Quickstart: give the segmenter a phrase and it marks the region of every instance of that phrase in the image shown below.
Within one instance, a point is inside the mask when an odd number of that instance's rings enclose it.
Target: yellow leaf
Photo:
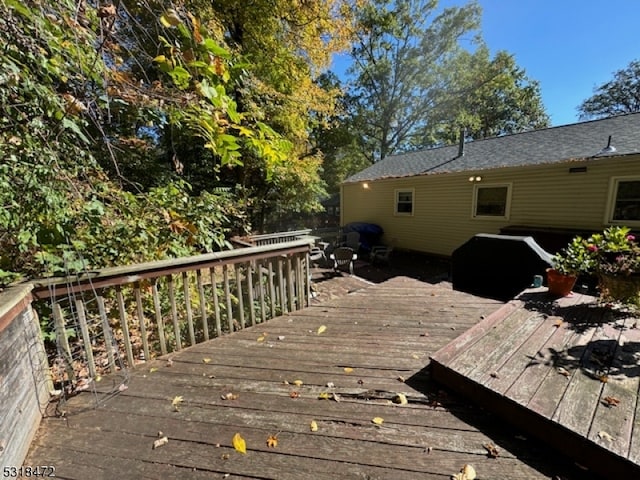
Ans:
[[[451,477],[452,480],[475,480],[476,476],[475,469],[470,465],[466,464],[460,471],[460,473],[456,474]]]
[[[263,336],[261,336],[257,338],[257,342],[263,342],[265,339],[265,337]]]
[[[174,410],[175,411],[179,411],[179,408],[181,404],[183,401],[183,397],[181,396],[175,396],[173,399],[171,404]]]
[[[211,358],[204,358],[202,359],[203,363],[207,364],[211,362]]]
[[[351,373],[353,372],[353,368],[349,367],[345,367],[344,370],[345,373]]]
[[[293,381],[293,384],[298,387],[299,387],[303,385],[303,382],[300,380],[297,380]]]
[[[277,435],[272,435],[268,437],[267,442],[266,442],[268,447],[273,448],[277,447],[278,443]]]
[[[310,424],[310,429],[313,433],[314,432],[318,431],[318,426],[316,422],[317,421],[311,421]]]
[[[153,368],[150,368],[149,372],[152,373],[156,372],[159,369],[155,367],[151,367]]]
[[[318,395],[318,399],[326,399],[326,400],[330,399],[331,395],[330,393],[326,392],[322,392]]]
[[[401,393],[399,393],[394,397],[393,401],[394,403],[402,405],[408,404],[408,401],[405,394]]]
[[[233,436],[232,441],[232,443],[235,450],[241,453],[246,454],[246,443],[242,436],[238,433],[237,433]]]
[[[376,417],[372,419],[372,422],[377,425],[382,425],[384,421],[384,419],[380,417]]]
[[[153,442],[153,449],[156,449],[168,443],[168,437],[164,436]]]
[[[599,438],[612,442],[613,441],[613,437],[608,433],[605,431],[599,431],[598,434]]]
[[[321,333],[325,332],[327,327],[324,325],[322,325],[318,328],[317,333],[318,335],[323,334]]]

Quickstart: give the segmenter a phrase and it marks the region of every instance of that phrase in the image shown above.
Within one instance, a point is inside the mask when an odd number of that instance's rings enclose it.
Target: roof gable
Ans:
[[[614,157],[640,153],[640,113],[633,113],[596,120],[496,137],[469,142],[464,145],[464,155],[459,156],[459,145],[439,147],[389,156],[383,160],[346,179],[345,183],[420,175],[482,170],[495,168],[555,163],[592,158]],[[616,151],[602,154],[602,150],[607,144],[610,135]]]

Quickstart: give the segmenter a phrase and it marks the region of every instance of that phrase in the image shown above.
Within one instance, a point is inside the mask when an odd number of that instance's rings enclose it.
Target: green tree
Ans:
[[[530,80],[523,69],[517,66],[513,57],[504,51],[498,52],[492,60],[487,46],[481,44],[474,52],[462,51],[451,60],[449,68],[445,69],[447,89],[436,107],[429,114],[430,121],[426,126],[424,135],[420,140],[420,146],[445,143],[453,143],[459,139],[460,131],[464,130],[466,139],[478,139],[515,133],[525,130],[549,127],[549,118],[545,111],[542,101],[538,82]]]
[[[458,52],[461,39],[466,35],[470,35],[479,27],[480,9],[476,2],[462,7],[447,8],[437,14],[437,2],[422,0],[374,0],[355,11],[355,24],[356,40],[352,51],[353,63],[350,72],[354,78],[351,87],[357,102],[355,113],[357,127],[363,138],[365,151],[371,162],[381,160],[393,152],[415,147],[417,134],[425,128],[431,111],[442,101],[446,85],[444,81],[447,77],[441,71],[450,64],[450,58]]]
[[[593,95],[582,102],[578,109],[580,120],[600,118],[627,113],[631,113],[640,111],[640,60],[635,60],[630,62],[626,68],[615,72],[612,80],[604,83],[595,89]]]

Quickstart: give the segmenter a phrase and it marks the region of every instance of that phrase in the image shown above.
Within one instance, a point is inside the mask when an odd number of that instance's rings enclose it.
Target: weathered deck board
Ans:
[[[608,478],[620,475],[635,478],[640,475],[639,453],[640,423],[637,418],[640,381],[640,330],[633,314],[598,305],[594,299],[578,294],[554,301],[546,295],[546,288],[527,291],[498,311],[502,317],[490,316],[432,356],[432,377],[457,391],[472,396],[482,405],[502,414],[508,420],[541,438],[594,471]]]
[[[57,478],[79,479],[146,478],[361,479],[446,479],[467,463],[474,465],[481,478],[540,479],[556,476],[584,480],[584,473],[541,443],[523,439],[518,432],[496,422],[493,416],[441,390],[427,372],[428,356],[498,308],[502,304],[405,278],[396,279],[187,349],[139,367],[131,373],[125,390],[96,408],[94,395],[83,393],[60,405],[64,418],[46,418],[25,464],[55,465]],[[233,451],[230,438],[238,432],[247,440],[247,455]],[[111,391],[118,379],[107,377],[96,385],[97,391]],[[501,451],[497,459],[488,458],[483,445],[495,443]],[[151,448],[161,430],[170,442],[155,450]],[[390,401],[399,393],[404,393],[410,403],[398,406]],[[270,449],[265,442],[270,435],[278,435],[278,446]],[[318,399],[322,392],[336,394],[339,401]],[[170,403],[175,396],[184,397],[177,412]],[[317,433],[309,430],[312,419],[319,425]],[[372,422],[374,416],[385,419],[381,427]],[[228,392],[238,396],[232,400],[224,398]],[[318,335],[321,324],[327,329]]]

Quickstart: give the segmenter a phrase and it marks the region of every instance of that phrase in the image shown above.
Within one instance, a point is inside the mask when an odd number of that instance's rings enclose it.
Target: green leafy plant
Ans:
[[[559,273],[566,275],[577,275],[581,273],[587,273],[591,271],[594,265],[594,260],[593,255],[588,247],[589,245],[588,241],[579,236],[575,236],[569,244],[553,257],[553,268]]]
[[[614,226],[606,229],[601,233],[594,234],[587,239],[587,249],[593,261],[593,267],[596,273],[613,275],[628,276],[635,274],[640,273],[640,246],[635,236],[631,232],[630,228],[622,226]]]

